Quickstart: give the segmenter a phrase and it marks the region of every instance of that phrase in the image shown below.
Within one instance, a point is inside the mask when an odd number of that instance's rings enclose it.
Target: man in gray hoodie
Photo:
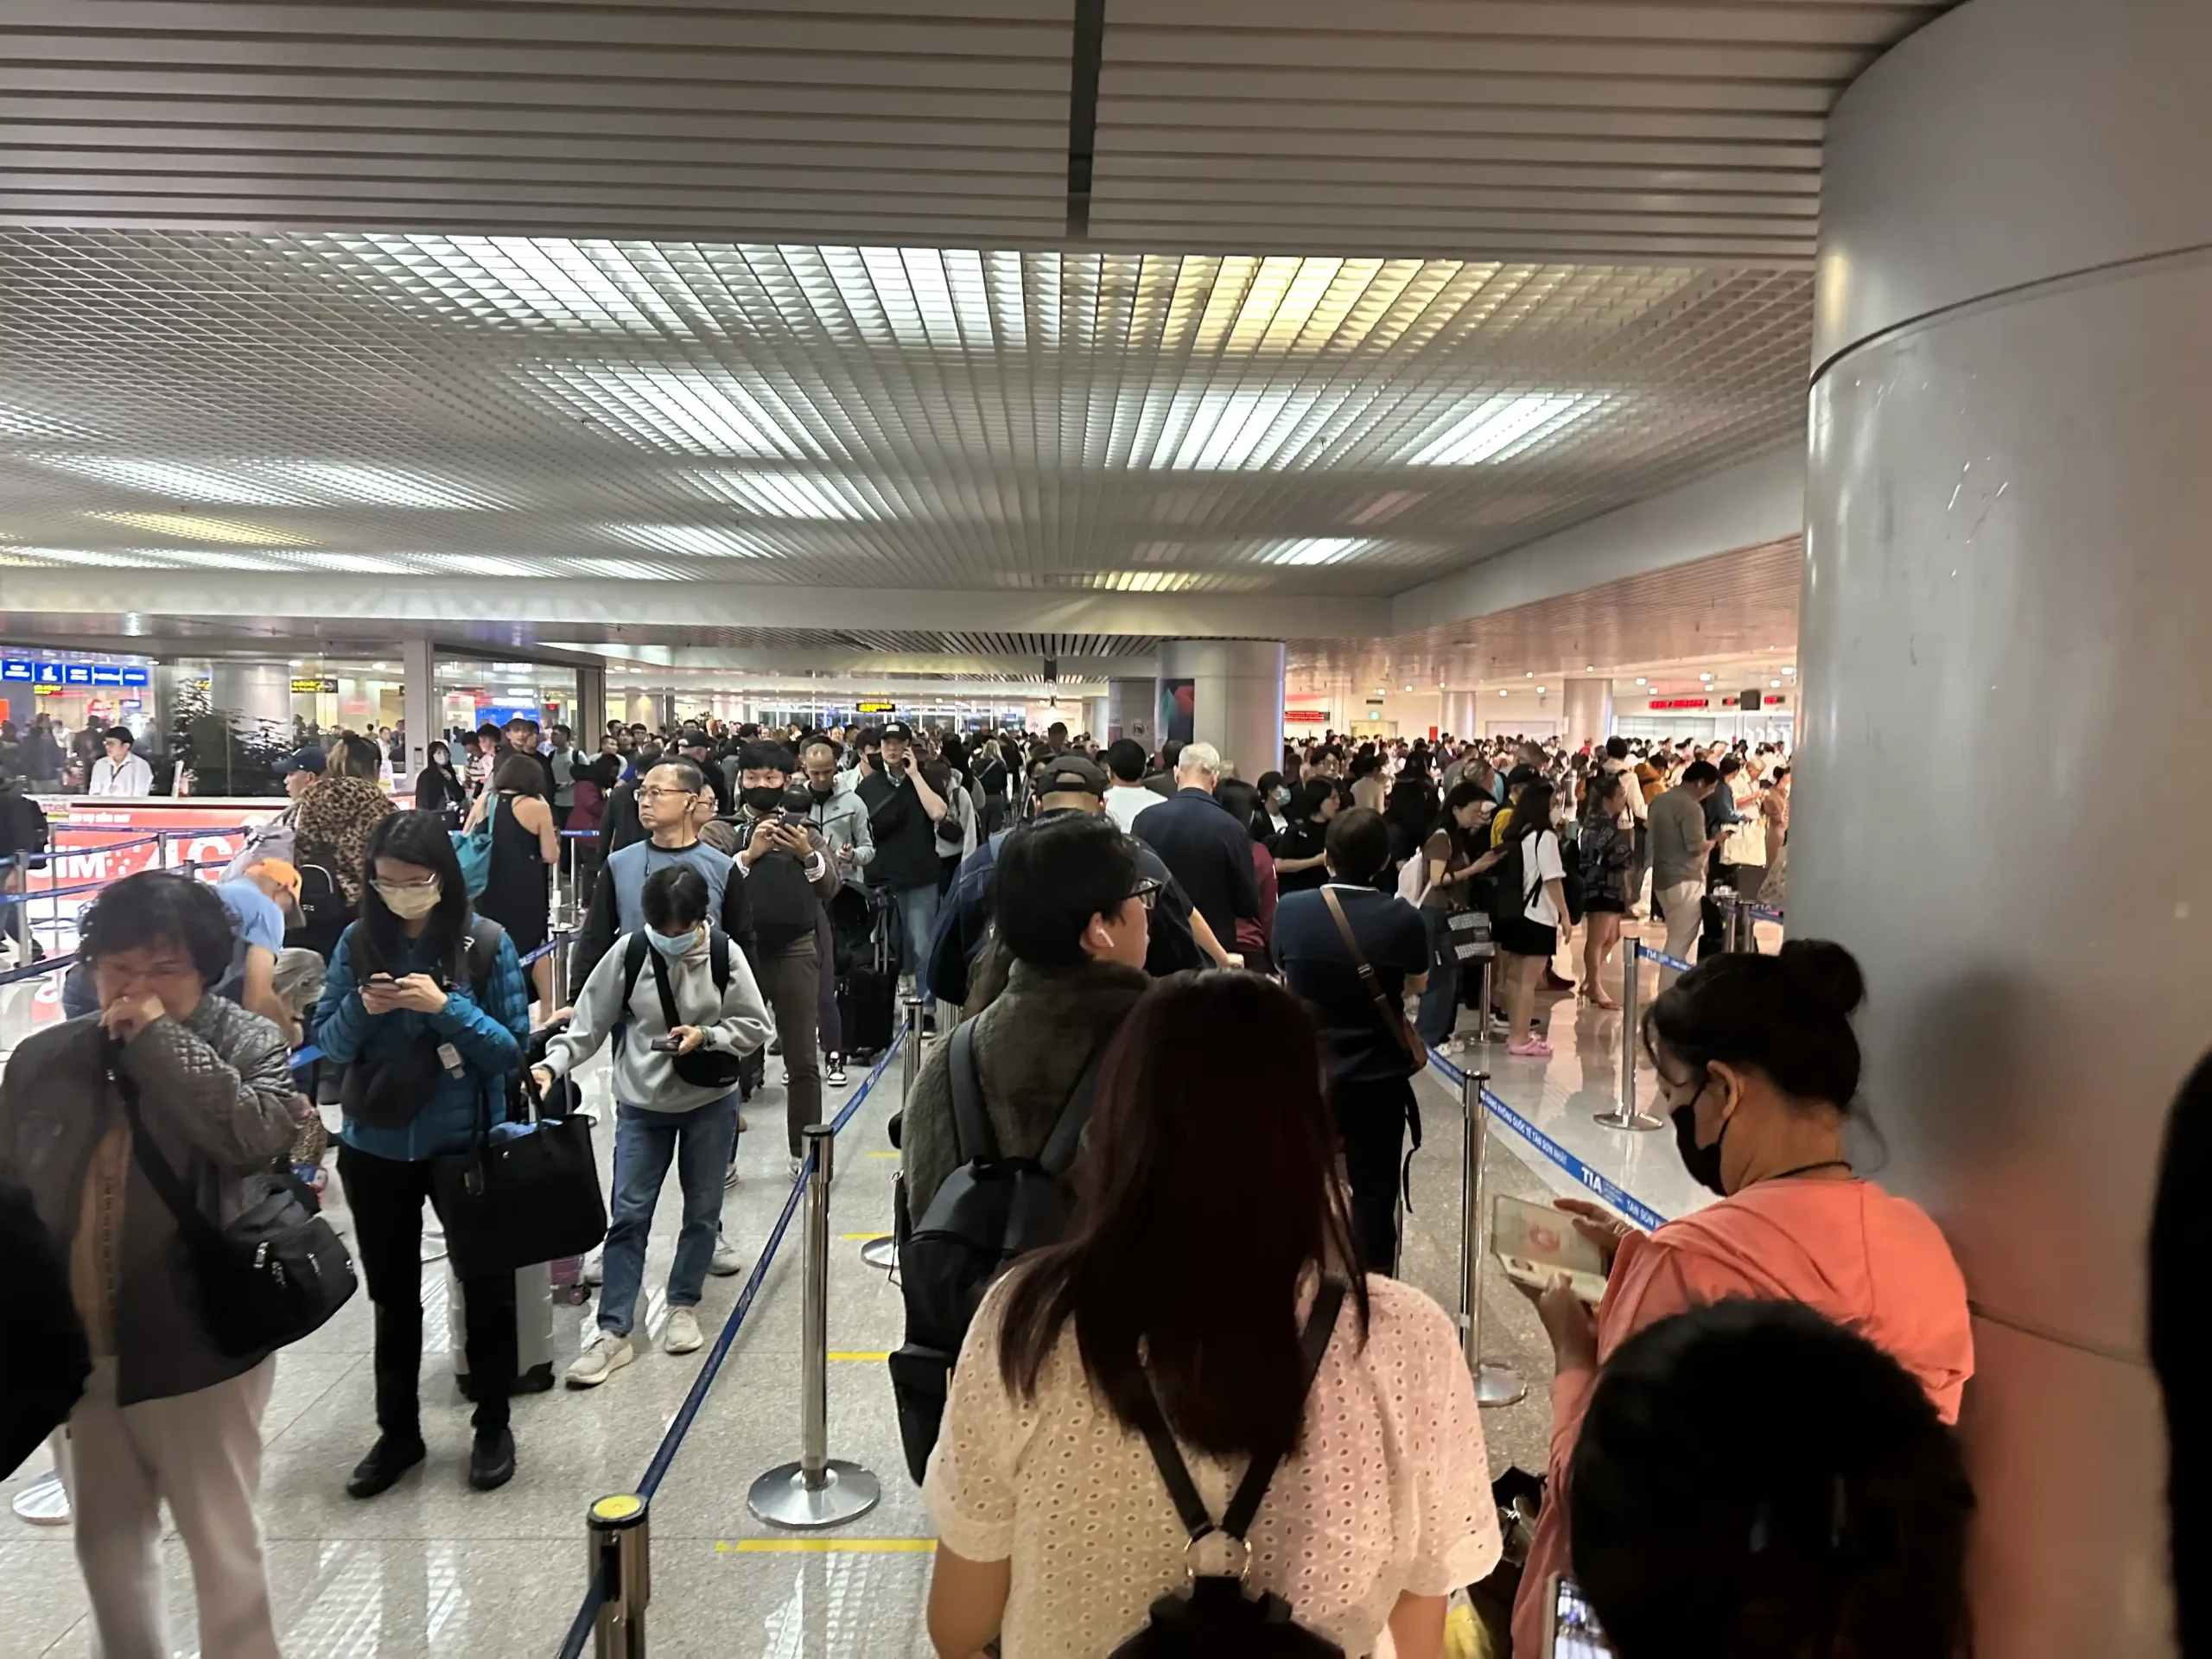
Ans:
[[[672,865],[649,874],[639,894],[645,925],[601,957],[577,997],[570,1027],[552,1039],[535,1077],[542,1090],[572,1071],[614,1036],[613,1090],[618,1105],[611,1224],[604,1249],[597,1336],[567,1370],[570,1387],[594,1387],[636,1357],[631,1337],[653,1212],[671,1160],[677,1163],[683,1197],[683,1220],[666,1291],[670,1313],[662,1346],[671,1353],[689,1353],[702,1344],[696,1313],[708,1271],[735,1273],[742,1262],[719,1237],[725,1174],[737,1135],[736,1061],[766,1044],[772,1028],[768,1013],[743,951],[707,921],[710,896],[706,878],[690,866]]]

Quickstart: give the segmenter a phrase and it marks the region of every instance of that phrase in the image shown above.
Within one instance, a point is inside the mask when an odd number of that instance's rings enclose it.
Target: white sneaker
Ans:
[[[690,1353],[702,1346],[703,1338],[695,1312],[689,1306],[671,1309],[662,1343],[664,1351],[674,1355]]]
[[[588,1287],[603,1286],[604,1274],[603,1256],[595,1253],[586,1259],[582,1270],[581,1281]]]
[[[848,1085],[849,1080],[842,1054],[831,1052],[826,1058],[823,1080],[826,1086],[842,1089]]]
[[[733,1276],[743,1271],[747,1265],[744,1256],[724,1237],[718,1235],[710,1261],[709,1272],[715,1276]]]
[[[802,1157],[795,1156],[790,1159],[789,1172],[791,1179],[796,1179],[801,1176],[805,1168],[805,1160]]]
[[[566,1370],[566,1382],[569,1387],[578,1389],[594,1387],[605,1382],[613,1371],[631,1363],[636,1352],[629,1337],[601,1330]]]

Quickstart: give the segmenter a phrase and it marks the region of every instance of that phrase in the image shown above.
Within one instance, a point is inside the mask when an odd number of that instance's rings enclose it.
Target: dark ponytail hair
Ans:
[[[1653,1003],[1643,1020],[1643,1041],[1656,1060],[1662,1049],[1699,1072],[1715,1062],[1757,1068],[1789,1096],[1827,1103],[1847,1112],[1859,1088],[1862,1055],[1849,1018],[1866,999],[1866,985],[1857,961],[1844,947],[1826,940],[1792,940],[1774,956],[1741,951],[1709,958],[1686,974]]]

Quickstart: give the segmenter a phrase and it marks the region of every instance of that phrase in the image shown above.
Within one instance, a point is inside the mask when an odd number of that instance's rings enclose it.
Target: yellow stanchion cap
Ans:
[[[635,1495],[623,1494],[606,1497],[595,1502],[590,1508],[589,1516],[592,1521],[601,1524],[616,1525],[636,1518],[645,1509],[644,1500]]]

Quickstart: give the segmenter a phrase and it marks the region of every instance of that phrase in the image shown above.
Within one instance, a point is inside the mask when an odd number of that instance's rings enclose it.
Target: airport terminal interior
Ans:
[[[73,1659],[1084,1657],[1198,1620],[1198,1652],[1275,1654],[1229,1609],[1159,1446],[1183,1447],[1211,1528],[1245,1467],[1280,1459],[1243,1549],[1243,1587],[1344,1654],[1450,1659],[2082,1659],[2212,1653],[2211,1478],[2188,1433],[2193,1191],[2212,1177],[2212,862],[2202,858],[2212,379],[2212,10],[2199,0],[430,0],[410,6],[25,0],[0,10],[0,1215],[29,1366],[0,1395],[0,1655]]]

